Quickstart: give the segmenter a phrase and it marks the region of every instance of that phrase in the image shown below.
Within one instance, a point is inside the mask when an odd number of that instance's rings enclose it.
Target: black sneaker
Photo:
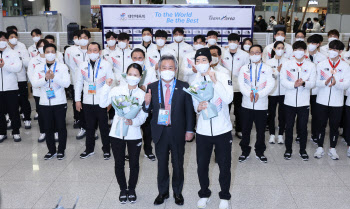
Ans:
[[[80,121],[79,120],[75,120],[73,126],[74,129],[79,129],[80,127]]]
[[[111,156],[111,154],[109,153],[104,153],[103,157],[104,155],[104,160],[109,160]]]
[[[122,190],[120,193],[119,198],[120,203],[122,204],[126,204],[127,200],[127,191],[126,190]]]
[[[307,153],[305,152],[299,154],[303,161],[308,161],[309,159],[309,157]]]
[[[92,155],[94,155],[94,152],[88,152],[84,151],[80,156],[81,159],[85,159]]]
[[[129,156],[127,155],[125,155],[125,160],[128,161],[129,161]]]
[[[128,193],[128,201],[129,199],[130,203],[134,204],[132,203],[136,203],[137,198],[135,190],[129,190]]]
[[[285,152],[284,155],[284,159],[289,160],[290,160],[292,155],[291,152]]]
[[[267,163],[267,158],[263,155],[256,155],[256,158],[260,160],[261,162],[266,163]]]
[[[48,153],[44,156],[44,160],[50,160],[51,159],[57,155],[57,153],[51,154],[53,153],[48,152],[50,153]]]
[[[59,160],[63,160],[65,158],[65,154],[63,153],[58,153],[57,156],[58,161]]]
[[[146,156],[149,160],[153,161],[157,160],[156,159],[155,155],[151,153],[152,154],[145,154],[145,158]]]
[[[243,155],[239,156],[239,162],[245,162],[249,157],[249,155],[245,155],[241,154]]]
[[[300,142],[300,137],[298,135],[295,140],[298,145]]]

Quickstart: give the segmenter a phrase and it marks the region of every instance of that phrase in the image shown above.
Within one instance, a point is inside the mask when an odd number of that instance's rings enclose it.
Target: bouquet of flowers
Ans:
[[[114,108],[116,113],[119,117],[123,118],[123,120],[119,120],[116,127],[116,135],[118,136],[122,135],[123,137],[127,135],[128,131],[129,125],[127,125],[123,122],[127,119],[134,119],[142,108],[137,98],[131,96],[121,95],[122,96],[113,97],[111,102],[113,107]]]
[[[189,94],[199,102],[206,101],[208,101],[212,99],[214,95],[214,91],[213,84],[211,81],[202,81],[202,82],[194,84],[187,89],[183,88],[184,91]],[[217,116],[218,115],[217,108],[213,103],[208,102],[208,105],[206,109],[202,111],[201,112],[202,115],[204,120],[208,120]]]

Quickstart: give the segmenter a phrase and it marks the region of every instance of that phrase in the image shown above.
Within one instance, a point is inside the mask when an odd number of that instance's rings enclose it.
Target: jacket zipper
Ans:
[[[179,44],[181,43],[178,43],[178,58],[177,56],[178,62],[178,68],[179,68],[179,61],[180,61],[179,54],[179,47],[180,49]],[[177,68],[178,73],[177,71],[177,80],[179,77],[179,69],[178,69]]]
[[[49,88],[51,91],[50,83],[51,85],[51,79],[49,79]],[[49,99],[49,106],[51,106],[51,99]],[[50,68],[49,69],[50,71]]]
[[[212,122],[212,119],[210,119],[210,126],[211,132],[211,136],[213,136]],[[204,77],[204,81],[206,81],[205,75]],[[207,101],[210,103],[210,100]]]
[[[279,92],[279,96],[281,96],[280,93],[280,72],[278,72],[278,85]],[[278,60],[278,64],[277,69],[280,65],[280,60]],[[278,71],[278,69],[276,70]]]
[[[92,68],[93,70],[93,83],[95,86],[94,81],[94,76],[95,78],[94,73],[94,67]],[[94,104],[94,94],[92,95],[93,97],[93,106]],[[97,94],[97,90],[96,88],[96,92]],[[95,64],[96,66],[96,63]]]
[[[298,107],[298,97],[297,99],[298,95],[298,88],[300,87],[297,87],[296,92],[297,90],[296,95],[296,107]],[[298,73],[298,81],[299,79],[299,71]]]
[[[330,91],[329,95],[328,106],[330,105],[330,100],[332,91],[332,87],[330,87]],[[333,79],[333,78],[332,77],[332,79]],[[332,82],[332,81],[331,80],[331,82]]]
[[[259,65],[256,65],[255,74],[255,80],[254,78],[255,82],[255,87],[256,89],[257,82],[256,78],[257,80],[257,66]],[[253,110],[255,110],[255,99],[254,97],[253,104]]]
[[[122,71],[124,74],[124,49],[122,50],[123,52],[123,59],[122,57],[123,61],[123,67]]]
[[[2,91],[4,91],[4,85],[3,72],[3,68],[1,68],[1,72],[2,86]],[[1,58],[2,60],[2,55],[3,51],[1,54]]]

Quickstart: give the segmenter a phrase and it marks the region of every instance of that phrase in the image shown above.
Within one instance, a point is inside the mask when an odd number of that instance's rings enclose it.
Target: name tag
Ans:
[[[88,90],[88,95],[96,95],[96,85],[94,84],[90,84]]]
[[[158,121],[158,125],[166,125],[164,126],[170,125],[170,112],[169,110],[161,109],[163,108],[159,109]]]
[[[48,99],[52,99],[55,98],[55,93],[53,89],[51,88],[47,88],[46,91],[47,97]]]

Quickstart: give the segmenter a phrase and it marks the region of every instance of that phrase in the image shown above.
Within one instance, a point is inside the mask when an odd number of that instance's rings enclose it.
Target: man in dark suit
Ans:
[[[175,203],[179,205],[183,205],[184,201],[182,193],[184,178],[184,171],[183,167],[185,148],[185,142],[192,140],[194,133],[194,121],[195,121],[193,105],[191,96],[183,91],[183,87],[187,88],[190,86],[185,82],[175,79],[175,74],[177,69],[177,62],[175,57],[171,55],[164,55],[160,58],[158,67],[162,78],[158,81],[148,85],[143,106],[144,112],[153,112],[151,123],[152,138],[155,144],[155,149],[158,160],[158,173],[157,178],[159,194],[153,203],[157,205],[163,204],[165,199],[169,198],[169,172],[168,168],[169,156],[169,152],[171,152],[173,172],[172,179],[172,186],[174,194]]]

